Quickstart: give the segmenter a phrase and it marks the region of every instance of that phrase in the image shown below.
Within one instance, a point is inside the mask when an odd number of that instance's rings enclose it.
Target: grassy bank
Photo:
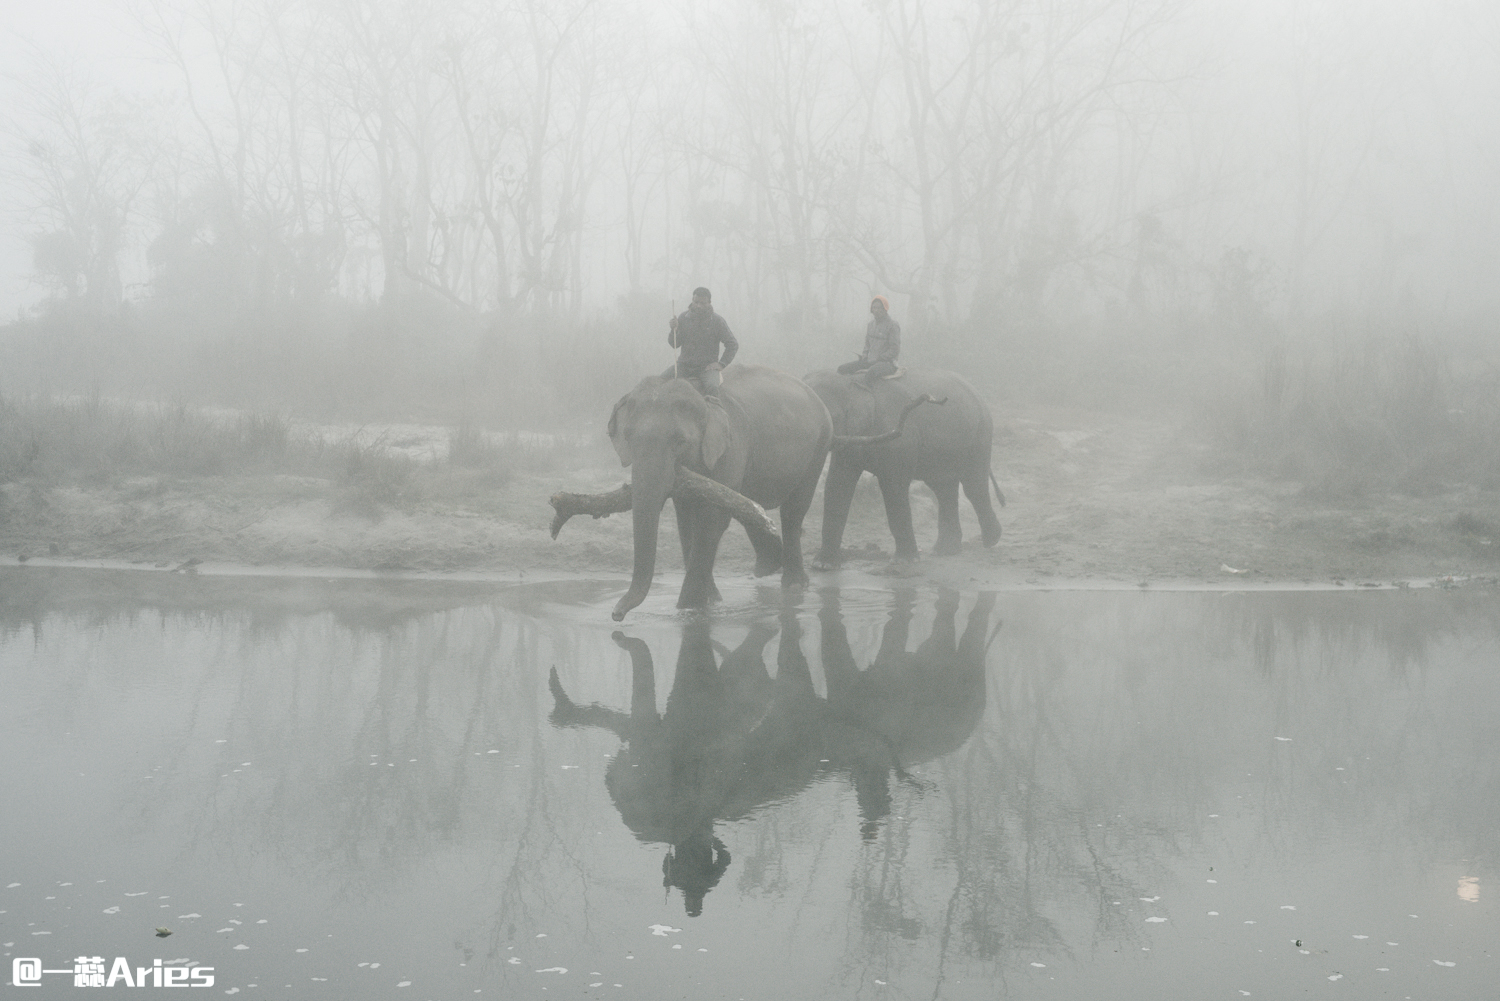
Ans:
[[[1500,367],[1477,351],[1456,356],[1452,350],[1416,337],[1355,339],[1317,351],[1272,347],[1263,353],[1257,369],[1228,378],[1196,407],[1216,469],[1302,483],[1314,496],[1351,497],[1389,490],[1420,496],[1466,486],[1489,490],[1500,487]]]
[[[459,499],[504,487],[518,471],[543,472],[569,460],[569,445],[491,434],[467,425],[448,429],[444,446],[431,458],[414,458],[395,449],[389,436],[363,433],[331,434],[270,415],[218,413],[177,405],[132,404],[95,398],[0,398],[0,483],[41,488],[106,487],[137,479],[267,476],[289,476],[325,481],[334,492],[336,508],[374,515],[386,508],[408,510],[429,498]]]

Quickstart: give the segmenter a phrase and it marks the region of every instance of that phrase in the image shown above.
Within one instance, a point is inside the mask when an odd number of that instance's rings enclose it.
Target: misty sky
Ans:
[[[523,0],[509,4],[337,0],[248,4],[0,0],[4,172],[0,174],[0,318],[38,301],[49,289],[33,280],[32,241],[59,222],[26,186],[28,143],[57,132],[43,108],[49,66],[102,109],[122,95],[141,116],[115,115],[116,142],[153,146],[147,179],[129,211],[119,270],[125,298],[151,294],[155,277],[148,252],[174,210],[223,165],[226,145],[280,129],[290,108],[305,162],[316,165],[319,120],[348,141],[311,230],[340,232],[333,287],[350,297],[380,297],[398,260],[425,282],[481,310],[509,301],[601,314],[626,293],[682,299],[694,284],[714,284],[756,323],[810,309],[843,316],[875,291],[892,293],[898,312],[970,317],[987,310],[1086,309],[1107,317],[1123,303],[1164,314],[1188,296],[1247,294],[1284,313],[1359,308],[1463,323],[1495,311],[1500,258],[1500,5],[1479,2],[1215,0],[989,4],[978,0],[662,3]],[[395,110],[403,168],[389,177],[363,105],[388,64],[390,90],[421,116]],[[541,107],[555,119],[524,143],[465,160],[462,126],[506,120],[522,135]],[[372,58],[355,84],[343,25],[377,22],[388,39],[409,37],[413,53]],[[536,173],[530,203],[506,193],[510,230],[485,236],[480,210],[525,169]],[[180,69],[138,25],[154,18],[183,27]],[[316,67],[299,105],[277,103],[289,58]],[[258,153],[278,186],[264,204],[285,204],[287,145],[269,142]],[[280,59],[243,57],[271,21],[282,27]],[[234,23],[219,50],[244,61],[238,76],[219,74],[210,26]],[[225,79],[262,84],[232,123]],[[554,55],[549,104],[526,90]],[[962,55],[980,21],[988,33],[979,63]],[[914,80],[941,88],[925,105],[913,96]],[[538,16],[568,24],[518,36]],[[398,251],[383,205],[401,217]],[[947,170],[954,183],[922,180]]]

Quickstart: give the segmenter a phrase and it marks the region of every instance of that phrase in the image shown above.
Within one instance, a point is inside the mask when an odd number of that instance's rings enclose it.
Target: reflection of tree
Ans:
[[[666,712],[657,715],[652,657],[646,642],[615,632],[615,642],[630,653],[632,664],[632,701],[629,713],[597,705],[577,705],[567,696],[554,668],[549,680],[555,704],[551,719],[559,727],[595,726],[615,733],[626,744],[607,769],[606,786],[626,825],[641,839],[671,845],[663,866],[666,886],[682,889],[689,916],[701,914],[703,896],[719,882],[731,858],[712,831],[717,821],[738,819],[798,792],[821,774],[848,773],[856,789],[865,840],[873,840],[891,809],[890,776],[915,785],[905,768],[959,749],[983,715],[985,634],[994,595],[982,595],[971,612],[962,641],[956,638],[957,593],[944,591],[931,637],[912,651],[906,649],[915,593],[899,593],[876,660],[862,672],[854,661],[835,589],[825,592],[820,618],[828,698],[816,695],[795,608],[781,614],[777,674],[771,678],[762,651],[777,630],[766,624],[754,625],[743,642],[716,661],[709,620],[697,617],[685,626]]]

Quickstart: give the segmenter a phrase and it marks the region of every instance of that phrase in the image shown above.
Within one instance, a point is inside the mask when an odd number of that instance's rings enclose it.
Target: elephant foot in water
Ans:
[[[821,571],[835,571],[841,568],[843,560],[841,554],[820,553],[812,561],[811,565],[814,570]]]
[[[722,601],[722,597],[715,583],[711,581],[704,587],[697,587],[690,589],[686,586],[681,590],[677,603],[677,608],[682,609],[703,608]]]
[[[997,523],[992,526],[985,526],[982,530],[982,539],[983,545],[987,548],[993,547],[1000,541],[1002,534],[1001,526]]]
[[[784,588],[798,588],[806,586],[810,583],[810,579],[807,573],[802,568],[797,570],[787,570],[782,574],[781,585]]]

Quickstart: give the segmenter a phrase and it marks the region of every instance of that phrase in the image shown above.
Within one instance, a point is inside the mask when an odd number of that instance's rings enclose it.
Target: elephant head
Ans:
[[[672,493],[681,467],[711,476],[722,466],[730,449],[731,437],[727,415],[722,407],[708,403],[687,380],[647,377],[615,405],[606,430],[623,466],[631,467],[631,506],[633,521],[634,559],[631,587],[616,605],[613,616],[617,621],[643,601],[650,588],[655,568],[659,521],[666,498]]]

